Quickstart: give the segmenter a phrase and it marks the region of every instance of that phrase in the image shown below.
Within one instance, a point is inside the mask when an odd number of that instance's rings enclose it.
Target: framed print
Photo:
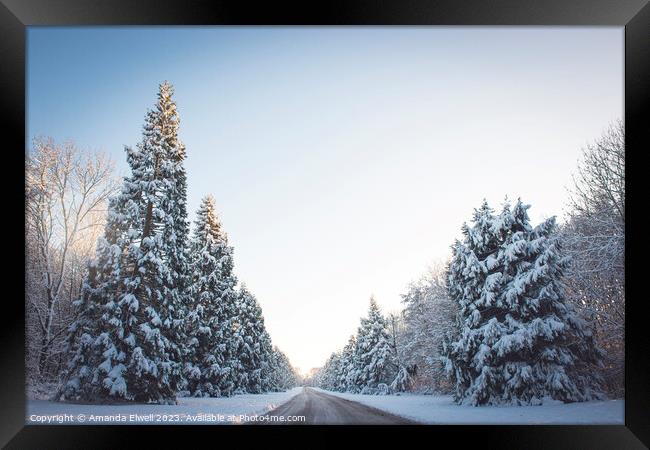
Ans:
[[[223,431],[243,440],[258,436],[292,440],[292,433],[317,433],[336,444],[340,431],[357,431],[368,437],[395,433],[496,447],[555,448],[643,448],[650,444],[647,338],[643,306],[642,272],[640,218],[628,201],[647,141],[648,49],[650,7],[644,1],[346,2],[293,7],[225,2],[1,1],[1,81],[8,166],[5,193],[17,211],[7,214],[6,262],[18,272],[4,281],[21,295],[5,295],[4,364],[2,442],[7,448],[130,447],[139,439],[187,442],[186,433],[217,442]]]

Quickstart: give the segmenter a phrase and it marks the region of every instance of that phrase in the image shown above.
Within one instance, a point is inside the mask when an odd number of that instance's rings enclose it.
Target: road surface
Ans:
[[[280,406],[266,414],[265,416],[305,416],[305,422],[280,422],[268,420],[260,423],[267,424],[319,424],[352,425],[400,425],[417,424],[406,419],[362,404],[308,388],[303,388],[302,392]]]

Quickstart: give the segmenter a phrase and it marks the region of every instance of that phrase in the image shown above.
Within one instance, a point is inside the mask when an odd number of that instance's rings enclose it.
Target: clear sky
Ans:
[[[212,193],[235,252],[235,272],[259,298],[272,339],[302,371],[322,364],[331,352],[343,346],[365,312],[372,292],[385,312],[400,309],[400,293],[433,262],[447,258],[461,227],[484,197],[497,208],[506,195],[530,203],[533,222],[562,212],[581,146],[598,137],[610,121],[623,117],[623,28],[424,27],[200,27],[130,27],[54,28],[32,27],[28,31],[28,135],[72,139],[83,148],[105,151],[116,161],[120,174],[127,170],[123,146],[138,143],[146,110],[154,104],[158,84],[167,79],[174,85],[181,121],[180,137],[187,146],[188,200],[192,216],[204,194]]]

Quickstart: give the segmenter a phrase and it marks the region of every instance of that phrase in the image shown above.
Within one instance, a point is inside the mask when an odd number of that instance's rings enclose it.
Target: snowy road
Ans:
[[[344,399],[305,387],[302,392],[284,404],[266,414],[265,416],[305,416],[305,422],[295,422],[299,424],[363,424],[394,425],[417,424],[412,421],[356,402]]]

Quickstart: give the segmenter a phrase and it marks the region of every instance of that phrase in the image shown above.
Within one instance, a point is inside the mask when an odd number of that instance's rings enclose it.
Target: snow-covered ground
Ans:
[[[178,405],[128,404],[122,405],[94,405],[63,403],[41,400],[27,400],[26,424],[33,424],[153,424],[232,424],[247,421],[248,417],[265,413],[284,403],[302,391],[302,387],[297,387],[285,392],[238,395],[228,398],[178,398]]]
[[[327,391],[323,392],[357,402],[426,424],[600,424],[624,424],[624,400],[613,400],[563,404],[559,403],[539,406],[525,406],[483,407],[461,406],[454,404],[451,396],[443,396],[408,394],[380,396],[343,393]]]

